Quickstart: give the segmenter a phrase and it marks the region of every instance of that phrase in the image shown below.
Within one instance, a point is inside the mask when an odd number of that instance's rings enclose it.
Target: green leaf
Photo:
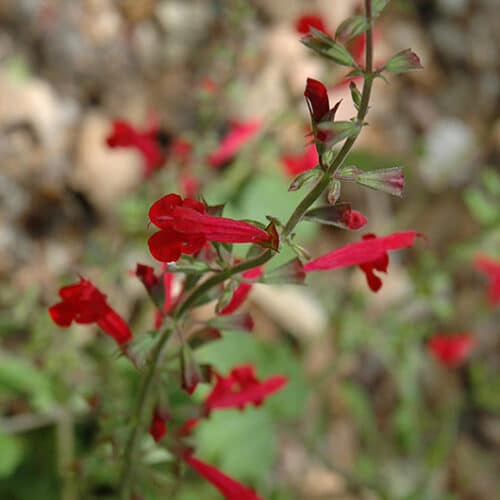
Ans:
[[[379,16],[389,2],[391,0],[373,0],[372,9],[372,17],[376,18],[375,17]]]
[[[368,21],[364,15],[356,15],[358,16],[353,16],[343,21],[338,27],[334,38],[344,41],[350,40],[363,33],[368,29],[369,25]]]
[[[19,393],[28,395],[32,401],[33,406],[37,409],[42,410],[46,410],[50,408],[54,400],[49,380],[46,375],[26,361],[12,356],[0,355],[0,386],[4,386],[4,390],[10,391],[19,396]]]
[[[227,410],[215,412],[211,415],[209,420],[200,423],[196,432],[197,442],[197,452],[201,458],[211,463],[215,463],[226,473],[245,482],[256,482],[263,481],[269,473],[276,458],[277,448],[277,435],[271,417],[265,408],[258,408],[248,407],[242,412],[235,410]]]
[[[24,447],[22,441],[18,438],[0,433],[0,478],[4,479],[8,477],[12,474],[23,459],[24,451]]]

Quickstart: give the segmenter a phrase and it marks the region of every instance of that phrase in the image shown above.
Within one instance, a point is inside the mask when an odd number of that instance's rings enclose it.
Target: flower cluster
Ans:
[[[213,151],[193,151],[192,143],[166,136],[157,123],[142,131],[121,120],[114,121],[106,143],[112,148],[136,148],[144,158],[146,176],[150,175],[174,156],[179,169],[178,184],[182,195],[170,192],[154,202],[149,209],[149,221],[156,229],[147,242],[151,256],[162,264],[159,274],[150,265],[138,264],[134,272],[143,284],[156,309],[155,331],[133,337],[127,323],[107,304],[106,297],[87,280],[60,289],[61,301],[48,309],[52,318],[59,326],[68,327],[73,323],[96,323],[115,340],[142,375],[133,429],[125,446],[121,498],[129,498],[134,491],[129,474],[138,458],[140,432],[147,429],[155,442],[210,482],[229,500],[262,500],[255,492],[195,456],[192,430],[213,412],[231,408],[244,409],[249,405],[257,406],[286,385],[287,377],[276,374],[260,380],[251,364],[242,364],[223,376],[212,367],[198,362],[196,347],[219,339],[223,329],[251,330],[253,323],[251,316],[237,312],[248,296],[254,283],[303,283],[308,273],[357,266],[365,274],[369,289],[376,293],[383,286],[379,273],[388,273],[389,252],[413,246],[420,235],[415,231],[402,231],[379,237],[368,232],[360,240],[337,248],[313,259],[295,241],[295,227],[304,219],[328,226],[358,231],[369,223],[365,215],[339,200],[342,182],[350,182],[398,196],[402,195],[405,180],[400,166],[370,171],[342,164],[365,123],[372,80],[384,71],[396,73],[416,68],[418,60],[409,52],[397,54],[377,70],[372,67],[372,51],[373,21],[383,7],[382,2],[373,14],[368,7],[365,16],[355,16],[342,23],[332,38],[320,17],[312,14],[297,20],[297,30],[304,35],[301,42],[321,56],[351,70],[347,77],[364,79],[363,96],[351,80],[351,95],[358,114],[349,121],[335,120],[340,101],[331,107],[327,87],[319,80],[308,77],[304,93],[311,120],[312,140],[304,154],[283,156],[282,160],[288,174],[295,177],[289,189],[296,191],[311,182],[312,188],[285,223],[269,214],[267,224],[223,217],[223,206],[210,207],[199,194],[201,178],[194,176],[189,167],[195,157],[204,166],[219,173],[263,127],[260,120],[234,121]],[[467,354],[466,342],[457,350],[435,341],[431,349],[452,365]],[[169,391],[175,376],[189,403],[179,410]],[[275,268],[268,268],[267,263],[285,247],[291,249],[296,257]],[[195,307],[209,303],[215,304],[212,314],[201,322],[191,312]],[[213,384],[202,403],[191,396],[200,384]],[[235,252],[234,244],[248,244],[246,257]],[[317,205],[316,201],[325,193],[329,205]],[[216,90],[211,81],[203,84],[210,94]],[[370,49],[363,68],[361,58]],[[336,152],[334,146],[344,141],[344,145]],[[169,386],[163,380],[168,374]]]

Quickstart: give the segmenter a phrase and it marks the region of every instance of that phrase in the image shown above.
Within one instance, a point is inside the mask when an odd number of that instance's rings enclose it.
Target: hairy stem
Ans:
[[[170,332],[166,329],[154,351],[140,388],[135,416],[135,424],[125,448],[124,461],[120,486],[120,500],[129,500],[131,487],[133,467],[137,445],[148,409],[147,403],[164,346]],[[340,167],[355,143],[356,137],[347,139],[338,153],[321,178],[299,204],[289,218],[282,231],[281,236],[282,240],[287,238],[302,219],[305,213],[309,208],[321,195],[327,187],[335,171]],[[186,298],[178,307],[174,314],[174,319],[179,319],[208,291],[235,275],[264,264],[273,257],[275,251],[267,250],[258,256],[215,274],[194,288]],[[366,15],[369,22],[369,27],[366,33],[366,61],[361,102],[356,119],[361,125],[367,114],[373,80],[373,24],[371,4],[371,0],[365,0]]]
[[[166,329],[162,334],[152,353],[152,357],[146,372],[140,386],[135,414],[135,421],[132,423],[133,427],[125,448],[123,459],[123,466],[120,483],[120,493],[119,498],[122,500],[129,500],[133,476],[133,469],[138,441],[144,425],[144,421],[149,407],[148,402],[149,396],[164,346],[170,334],[170,330]]]

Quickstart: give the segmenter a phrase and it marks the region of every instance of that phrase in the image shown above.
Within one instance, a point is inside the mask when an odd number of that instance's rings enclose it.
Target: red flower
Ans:
[[[80,282],[76,284],[71,285],[61,288],[59,292],[62,301],[54,305],[49,308],[49,313],[53,321],[61,327],[69,327],[73,321],[80,324],[85,324],[96,323],[121,346],[128,342],[132,338],[132,334],[127,324],[106,302],[106,296],[99,291],[90,281],[80,278]]]
[[[356,210],[350,210],[349,214],[349,218],[347,222],[347,227],[352,230],[356,230],[366,225],[367,221],[367,218],[360,212]]]
[[[227,134],[221,141],[217,149],[209,155],[208,160],[209,165],[215,168],[220,166],[232,159],[243,146],[258,132],[261,127],[261,122],[255,119],[244,122],[237,122],[233,124],[230,130]]]
[[[314,122],[317,123],[321,122],[325,115],[330,111],[328,93],[326,87],[319,81],[308,77],[304,94],[305,96]]]
[[[240,283],[234,292],[232,297],[230,301],[219,313],[219,315],[228,315],[234,312],[242,305],[250,291],[252,287],[252,283],[247,283],[243,282],[245,283]],[[263,275],[262,267],[258,267],[244,272],[242,275],[243,278],[248,280],[257,279]]]
[[[174,276],[172,273],[166,272],[166,264],[163,264],[164,268],[162,274],[156,276],[153,267],[141,264],[137,264],[135,274],[141,281],[144,285],[148,293],[157,307],[154,327],[157,329],[160,328],[165,315],[167,315],[174,302],[174,299],[172,295],[172,288]]]
[[[435,334],[427,343],[427,347],[429,351],[439,362],[448,367],[456,367],[461,365],[470,354],[474,347],[475,341],[470,333],[462,333],[460,334],[447,335],[445,334]]]
[[[297,19],[295,24],[296,30],[299,34],[307,35],[310,31],[311,27],[323,32],[323,33],[328,34],[324,24],[324,22],[320,15],[309,13],[303,15]]]
[[[148,431],[155,441],[155,442],[159,442],[165,435],[167,431],[166,423],[168,419],[167,415],[162,414],[161,410],[157,407],[155,407],[153,414],[152,420]]]
[[[326,121],[334,122],[336,112],[339,106],[341,101],[338,102],[330,109],[329,99],[327,90],[323,83],[317,80],[308,77],[304,94],[311,117],[314,133],[317,141],[325,142],[332,136],[333,132],[329,132],[321,130],[317,130],[316,127],[319,123]]]
[[[200,475],[210,482],[213,486],[219,490],[226,500],[264,500],[252,490],[233,479],[222,472],[215,467],[200,460],[195,457],[190,453],[184,453],[181,458]]]
[[[255,375],[254,367],[250,365],[242,365],[232,369],[228,376],[224,377],[216,373],[216,383],[212,390],[205,400],[204,407],[207,414],[216,409],[231,408],[238,408],[242,409],[248,404],[260,405],[266,397],[281,389],[287,382],[287,378],[279,375],[269,377],[263,381],[259,381]]]
[[[299,174],[303,172],[311,169],[318,165],[319,160],[316,148],[313,143],[306,148],[305,152],[301,155],[286,155],[281,158],[281,160],[285,168],[286,173],[292,178]]]
[[[414,244],[416,237],[420,235],[414,231],[407,231],[392,234],[384,237],[377,237],[371,234],[364,236],[362,241],[352,243],[336,249],[324,255],[310,261],[304,264],[304,271],[308,272],[320,270],[330,270],[355,265],[359,265],[366,276],[370,289],[375,292],[379,290],[382,284],[381,280],[374,274],[374,270],[386,272],[388,264],[388,257],[387,252],[391,250],[395,250],[411,246]]]
[[[500,260],[495,260],[483,255],[478,255],[475,260],[475,267],[486,275],[489,280],[489,287],[488,294],[491,305],[500,304]]]
[[[158,141],[159,127],[155,124],[143,131],[138,130],[124,120],[115,120],[112,125],[112,130],[106,139],[107,145],[111,148],[136,148],[144,158],[144,170],[145,176],[150,176],[156,169],[160,167],[165,160],[165,155],[162,150]]]
[[[270,241],[271,237],[267,232],[248,223],[227,218],[211,216],[205,213],[205,206],[201,203],[191,199],[182,199],[179,195],[169,194],[154,203],[149,210],[149,220],[161,230],[151,236],[148,243],[152,255],[158,260],[165,262],[176,261],[182,253],[191,254],[198,252],[207,241],[212,241],[226,243],[264,243]]]

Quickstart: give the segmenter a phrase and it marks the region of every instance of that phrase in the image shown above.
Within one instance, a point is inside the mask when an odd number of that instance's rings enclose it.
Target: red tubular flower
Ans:
[[[233,313],[242,305],[249,293],[252,287],[252,283],[240,283],[234,292],[230,302],[217,314],[222,315],[228,315]],[[258,268],[251,269],[243,273],[242,276],[243,278],[248,280],[257,279],[261,277],[263,273],[262,267],[256,267]]]
[[[494,260],[487,256],[483,255],[478,255],[474,260],[475,267],[486,275],[489,281],[489,287],[488,294],[491,305],[500,304],[500,260]]]
[[[304,94],[308,103],[309,108],[314,122],[318,123],[322,121],[323,117],[330,111],[328,93],[324,84],[317,80],[310,78],[307,79],[306,88]]]
[[[319,160],[316,148],[313,143],[306,148],[305,152],[301,155],[286,155],[281,158],[283,164],[286,172],[292,178],[299,174],[303,172],[311,169],[318,165]]]
[[[215,467],[200,460],[195,457],[190,453],[184,453],[181,456],[184,461],[200,475],[212,484],[218,490],[219,490],[226,500],[264,500],[254,492],[254,491],[228,476]]]
[[[153,414],[152,420],[148,431],[155,441],[155,442],[159,442],[165,435],[167,431],[166,423],[168,419],[165,415],[163,415],[159,408],[155,407]]]
[[[299,34],[306,35],[310,32],[311,27],[323,32],[323,33],[328,34],[323,20],[321,16],[317,14],[312,13],[308,13],[299,17],[296,21],[295,26],[296,30]]]
[[[149,220],[161,230],[151,236],[148,243],[152,255],[158,260],[165,262],[176,261],[182,253],[190,254],[198,252],[202,248],[206,241],[212,241],[226,243],[263,243],[271,241],[271,236],[266,231],[245,222],[222,217],[211,216],[205,213],[205,207],[202,203],[189,199],[182,199],[179,195],[169,194],[154,203],[149,210]]]
[[[475,345],[475,341],[473,337],[470,333],[462,333],[453,335],[441,334],[435,334],[427,343],[427,347],[430,353],[442,364],[450,368],[460,366],[471,353]]]
[[[217,149],[209,155],[208,162],[211,167],[217,168],[233,158],[237,153],[250,139],[254,137],[261,127],[261,121],[254,119],[246,122],[237,122],[233,124],[229,132],[221,141]]]
[[[377,237],[371,234],[364,236],[362,241],[349,244],[334,250],[324,255],[310,261],[304,264],[304,271],[308,272],[320,270],[330,270],[355,265],[359,265],[366,276],[370,289],[375,292],[379,290],[382,284],[381,280],[374,273],[374,269],[386,273],[388,264],[388,251],[412,246],[415,242],[416,237],[420,235],[414,231],[407,231],[392,234],[384,237]]]
[[[287,378],[280,375],[271,376],[263,381],[259,381],[256,377],[254,367],[250,365],[242,365],[232,369],[228,376],[224,377],[216,373],[216,383],[212,390],[205,400],[204,407],[208,415],[213,409],[236,408],[242,409],[248,404],[260,405],[264,399],[282,388],[287,382]]]
[[[71,285],[61,288],[59,292],[62,301],[54,305],[49,308],[49,313],[53,321],[61,327],[69,327],[73,321],[80,324],[85,324],[96,323],[121,346],[128,342],[132,338],[132,334],[126,322],[107,304],[106,296],[99,291],[90,281],[80,278],[80,282],[76,284]]]
[[[160,167],[165,160],[165,156],[157,139],[159,131],[159,127],[154,125],[143,131],[139,131],[127,122],[123,120],[115,120],[112,125],[112,130],[106,139],[107,145],[111,148],[136,148],[144,158],[144,170],[145,176],[150,176],[156,169]]]

